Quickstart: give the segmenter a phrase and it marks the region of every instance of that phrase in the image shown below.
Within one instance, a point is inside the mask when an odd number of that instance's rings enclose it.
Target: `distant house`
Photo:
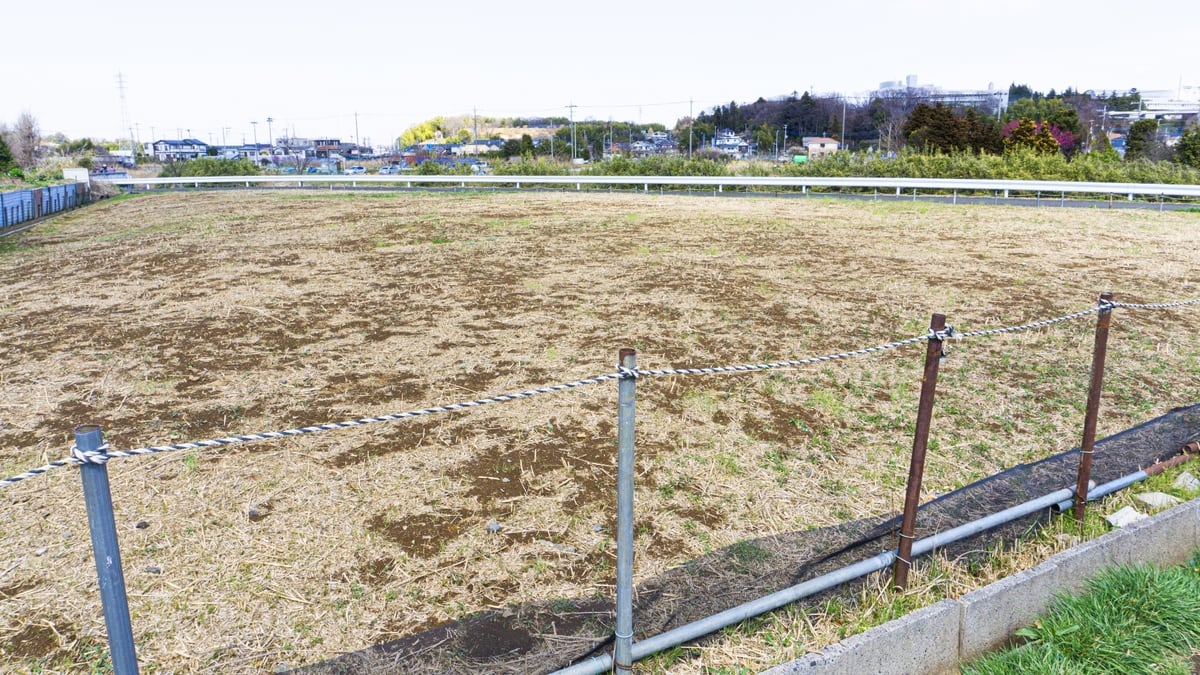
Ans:
[[[750,150],[750,145],[746,140],[730,131],[721,131],[713,141],[713,147],[723,154],[739,158],[748,154]]]
[[[457,155],[477,155],[490,152],[500,151],[504,145],[504,141],[500,139],[477,139],[472,142],[451,146],[453,153]]]
[[[208,144],[196,139],[183,139],[181,140],[160,140],[145,144],[144,149],[146,154],[153,156],[159,161],[194,159],[208,155]]]
[[[809,160],[813,160],[836,153],[840,148],[839,142],[835,139],[824,137],[802,137],[802,144],[806,149]]]

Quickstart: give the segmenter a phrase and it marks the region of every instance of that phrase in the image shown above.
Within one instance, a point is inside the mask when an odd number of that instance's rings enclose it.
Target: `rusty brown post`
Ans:
[[[1100,402],[1106,355],[1107,341],[1111,320],[1111,304],[1113,293],[1104,291],[1099,298],[1100,309],[1098,313],[1095,334],[1090,387],[1087,400],[1075,498],[1073,512],[1073,517],[1077,522],[1082,523],[1086,512],[1086,505],[1094,451],[1096,428]]]
[[[893,572],[893,584],[896,590],[902,591],[906,588],[908,572],[912,565],[911,560],[917,510],[920,502],[920,492],[937,379],[939,365],[944,352],[945,315],[934,313],[931,319],[920,398],[909,471],[903,515]]]

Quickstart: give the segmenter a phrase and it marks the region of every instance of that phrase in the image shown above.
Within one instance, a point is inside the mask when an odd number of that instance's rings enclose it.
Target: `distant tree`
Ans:
[[[1193,124],[1184,129],[1180,138],[1175,147],[1175,160],[1185,166],[1200,169],[1200,126]]]
[[[188,161],[183,162],[178,175],[184,177],[229,176],[256,175],[260,173],[260,168],[253,161],[246,159],[226,159],[202,157]]]
[[[1109,111],[1129,111],[1138,110],[1141,105],[1141,100],[1140,93],[1135,89],[1130,89],[1127,93],[1118,95],[1116,92],[1112,92],[1105,102]]]
[[[74,141],[69,141],[60,145],[60,152],[65,155],[74,155],[86,152],[93,152],[96,148],[94,142],[89,138],[82,138]]]
[[[1050,125],[1050,130],[1063,153],[1069,157],[1074,153],[1078,141],[1082,135],[1083,127],[1077,109],[1063,98],[1047,98],[1025,99],[1012,103],[1004,115],[1004,121],[1028,119],[1038,124],[1039,129],[1046,124]]]
[[[501,152],[502,156],[510,158],[513,157],[519,157],[521,154],[521,141],[514,139],[504,141]]]
[[[1142,119],[1131,124],[1126,139],[1125,148],[1126,146],[1125,157],[1126,161],[1133,161],[1141,159],[1154,159],[1157,149],[1157,142],[1158,122],[1154,119]]]
[[[1036,97],[1040,97],[1040,94],[1036,93],[1026,84],[1018,85],[1014,83],[1010,84],[1009,93],[1009,101],[1010,105],[1018,101],[1026,99],[1032,99]]]
[[[967,148],[966,130],[955,115],[953,109],[940,103],[933,106],[922,103],[916,106],[904,124],[903,129],[907,143],[911,147],[920,151],[949,153]]]
[[[1004,149],[1003,139],[994,119],[981,116],[974,108],[968,108],[965,112],[963,120],[965,127],[967,146],[976,154],[989,154],[998,155],[1003,153]]]
[[[1096,156],[1105,161],[1120,161],[1120,154],[1113,148],[1106,132],[1101,130],[1094,133],[1092,138],[1090,154]]]
[[[24,170],[36,166],[38,149],[40,142],[40,132],[37,121],[30,112],[26,111],[21,113],[12,132],[13,152],[16,161]]]
[[[520,150],[519,154],[523,157],[532,157],[534,152],[534,147],[531,135],[527,134],[522,134],[520,141]]]
[[[1038,123],[1029,119],[1023,119],[1010,121],[1003,129],[1004,145],[1006,151],[1031,150],[1040,154],[1053,154],[1059,151],[1060,146],[1050,131],[1050,125],[1046,123]]]
[[[2,134],[0,134],[0,174],[6,173],[16,166],[13,155]]]
[[[400,147],[407,147],[415,144],[437,139],[444,135],[443,118],[439,117],[434,118],[414,125],[402,133],[398,140]]]

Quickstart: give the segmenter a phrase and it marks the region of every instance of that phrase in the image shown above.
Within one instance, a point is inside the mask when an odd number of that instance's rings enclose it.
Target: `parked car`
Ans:
[[[385,175],[400,174],[402,171],[401,167],[397,165],[384,165],[379,170],[380,175]]]
[[[355,165],[346,167],[344,174],[348,175],[361,175],[366,174],[366,168],[360,165]]]

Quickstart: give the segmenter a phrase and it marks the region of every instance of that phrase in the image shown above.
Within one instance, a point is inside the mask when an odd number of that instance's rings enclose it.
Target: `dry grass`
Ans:
[[[75,423],[98,422],[115,449],[267,430],[424,407],[611,372],[619,347],[637,347],[642,368],[712,365],[812,356],[921,334],[934,310],[965,330],[1026,322],[1091,306],[1102,289],[1130,302],[1199,296],[1200,231],[1192,214],[572,194],[337,194],[233,191],[160,195],[98,205],[46,223],[0,249],[0,417],[0,472],[6,476],[66,453]],[[616,386],[600,386],[446,416],[207,451],[109,463],[139,657],[149,670],[238,672],[309,663],[488,608],[612,593]],[[636,579],[648,578],[707,552],[745,539],[894,511],[902,498],[922,352],[910,349],[826,366],[751,375],[652,379],[639,384]],[[1090,356],[1091,321],[1083,320],[1041,331],[953,344],[943,371],[925,486],[928,498],[1010,465],[1077,445]],[[77,477],[67,468],[4,490],[0,507],[0,641],[9,667],[70,671],[95,659],[103,629]],[[1122,311],[1114,322],[1101,437],[1200,396],[1196,309],[1154,313]]]

